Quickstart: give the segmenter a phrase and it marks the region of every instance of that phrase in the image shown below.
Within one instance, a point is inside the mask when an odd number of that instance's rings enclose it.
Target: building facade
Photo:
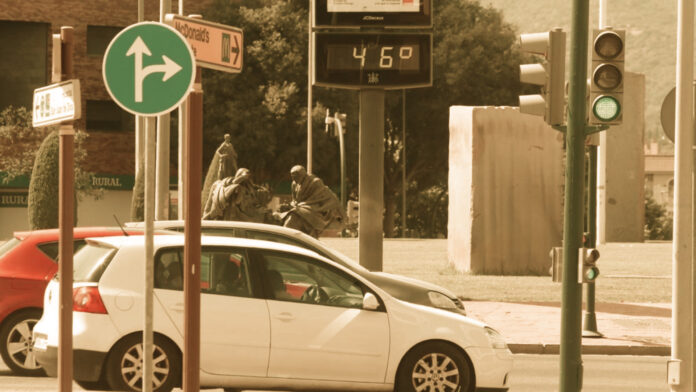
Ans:
[[[103,55],[112,38],[123,28],[138,21],[138,0],[3,0],[0,6],[0,50],[3,54],[0,63],[0,112],[10,106],[31,108],[34,89],[51,84],[51,35],[60,33],[61,25],[74,27],[74,77],[80,79],[82,100],[82,119],[76,122],[76,129],[86,132],[88,136],[84,144],[87,156],[83,169],[95,174],[92,185],[103,190],[101,198],[82,200],[78,205],[78,225],[114,225],[113,214],[121,220],[128,220],[135,165],[135,121],[133,116],[123,110],[111,99],[103,83],[102,72]],[[21,178],[9,183],[0,182],[0,238],[6,238],[12,231],[29,229],[26,208],[28,179]],[[184,0],[183,7],[185,14],[203,14],[213,0]],[[159,0],[144,0],[144,20],[153,21],[159,20],[160,4]],[[11,149],[17,152],[38,147],[17,145]],[[178,2],[173,1],[173,12],[178,12]],[[169,173],[177,173],[174,164]],[[0,166],[0,178],[4,170]]]

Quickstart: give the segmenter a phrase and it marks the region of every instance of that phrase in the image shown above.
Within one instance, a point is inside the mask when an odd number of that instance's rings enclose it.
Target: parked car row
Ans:
[[[483,323],[466,317],[460,301],[452,293],[435,285],[395,275],[371,272],[311,237],[290,229],[260,224],[203,221],[201,263],[201,336],[200,379],[202,387],[221,387],[228,391],[244,389],[446,391],[507,390],[513,358],[500,334]],[[142,331],[144,308],[144,280],[132,278],[144,269],[144,241],[140,224],[127,224],[125,237],[118,228],[106,234],[80,237],[76,228],[76,252],[74,257],[73,320],[74,379],[85,389],[142,390]],[[37,273],[25,274],[25,281],[33,281],[31,291],[44,301],[31,301],[31,306],[8,312],[4,293],[0,293],[0,343],[17,373],[57,375],[58,316],[59,310],[57,263],[38,245],[46,243],[36,233],[15,234],[15,238],[0,247],[0,277],[12,286],[16,275],[5,271],[6,260],[24,260],[42,255],[49,261],[39,280]],[[181,384],[183,336],[183,235],[159,235],[155,237],[154,325],[155,339],[153,383],[156,391],[168,391]],[[183,231],[183,221],[156,222],[158,229]],[[34,313],[19,325],[7,328],[6,324],[27,308]],[[22,247],[39,249],[33,256],[19,252]],[[10,338],[1,333],[8,328],[13,331]]]

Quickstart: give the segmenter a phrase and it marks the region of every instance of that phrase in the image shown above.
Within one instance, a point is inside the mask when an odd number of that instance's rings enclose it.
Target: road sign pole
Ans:
[[[671,362],[675,365],[668,367],[668,383],[672,392],[693,391],[693,309],[694,303],[692,297],[693,288],[692,229],[693,194],[691,195],[693,167],[693,109],[694,99],[693,95],[694,37],[694,0],[678,0],[678,34],[677,39],[675,145],[673,248],[672,253],[672,309]]]
[[[589,145],[588,183],[588,204],[587,219],[588,247],[595,248],[597,243],[596,238],[597,227],[596,223],[597,209],[597,178],[598,146],[594,145]],[[586,291],[586,309],[583,321],[583,326],[582,337],[604,337],[598,330],[597,326],[595,308],[595,282],[588,282],[585,287]]]
[[[157,156],[156,189],[155,214],[155,219],[160,220],[168,219],[169,199],[169,180],[170,172],[169,168],[171,121],[171,117],[170,113],[166,113],[159,116],[157,120]],[[171,0],[160,0],[160,23],[164,23],[165,15],[171,12],[172,7]]]
[[[144,277],[145,281],[144,290],[145,305],[144,312],[143,347],[143,392],[152,392],[153,362],[153,300],[154,278],[154,242],[153,233],[156,201],[155,197],[156,157],[156,123],[157,117],[149,116],[145,118],[145,136],[146,152],[145,156],[144,207],[145,233],[145,264]]]
[[[586,119],[586,105],[589,5],[586,0],[573,0],[570,63],[570,83],[566,140],[566,152],[567,156],[564,209],[563,274],[560,362],[560,392],[580,391],[582,387],[581,326],[582,287],[578,282],[578,252],[582,240],[584,205],[584,150]]]
[[[73,301],[73,257],[74,197],[74,132],[73,121],[61,124],[59,131],[59,277],[60,281],[59,292],[60,303],[59,324],[58,365],[59,388],[61,392],[68,392],[72,390],[73,368],[72,340],[73,319],[72,315]],[[61,62],[62,80],[72,79],[73,75],[73,27],[63,26],[61,30],[61,54],[60,59],[53,59]]]
[[[200,270],[201,248],[201,193],[202,159],[202,124],[203,96],[200,67],[196,67],[196,76],[193,87],[188,99],[188,112],[189,122],[186,149],[187,160],[186,164],[185,195],[186,205],[184,211],[185,218],[184,275],[184,339],[183,362],[183,392],[198,392],[200,382],[199,378],[200,360]]]
[[[383,225],[382,218],[383,214],[384,170],[384,108],[385,92],[381,89],[361,89],[359,93],[360,104],[359,135],[359,200],[360,204],[359,225],[359,256],[360,264],[371,271],[382,271],[383,243]]]

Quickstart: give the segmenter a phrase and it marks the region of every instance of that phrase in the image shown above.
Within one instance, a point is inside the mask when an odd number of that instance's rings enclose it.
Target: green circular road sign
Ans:
[[[107,90],[115,102],[125,110],[136,115],[155,116],[169,112],[178,106],[187,96],[192,86],[195,76],[195,58],[186,40],[178,31],[166,25],[154,22],[144,22],[129,26],[117,34],[107,48],[103,62],[103,77]]]

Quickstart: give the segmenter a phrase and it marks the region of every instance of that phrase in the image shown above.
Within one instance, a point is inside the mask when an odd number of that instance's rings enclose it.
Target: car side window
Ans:
[[[202,254],[202,262],[205,258],[207,266],[207,279],[201,279],[209,282],[208,287],[203,289],[203,292],[214,294],[244,297],[252,297],[248,259],[245,251],[238,249],[228,249],[220,248],[218,249],[204,250]]]
[[[154,284],[155,288],[174,290],[183,290],[183,278],[182,274],[183,268],[183,263],[181,251],[177,249],[168,249],[159,253],[155,260],[155,280]]]
[[[264,267],[264,281],[269,297],[276,300],[297,302],[351,308],[362,308],[363,302],[363,286],[360,281],[334,267],[311,258],[289,253],[270,251],[260,251]]]

